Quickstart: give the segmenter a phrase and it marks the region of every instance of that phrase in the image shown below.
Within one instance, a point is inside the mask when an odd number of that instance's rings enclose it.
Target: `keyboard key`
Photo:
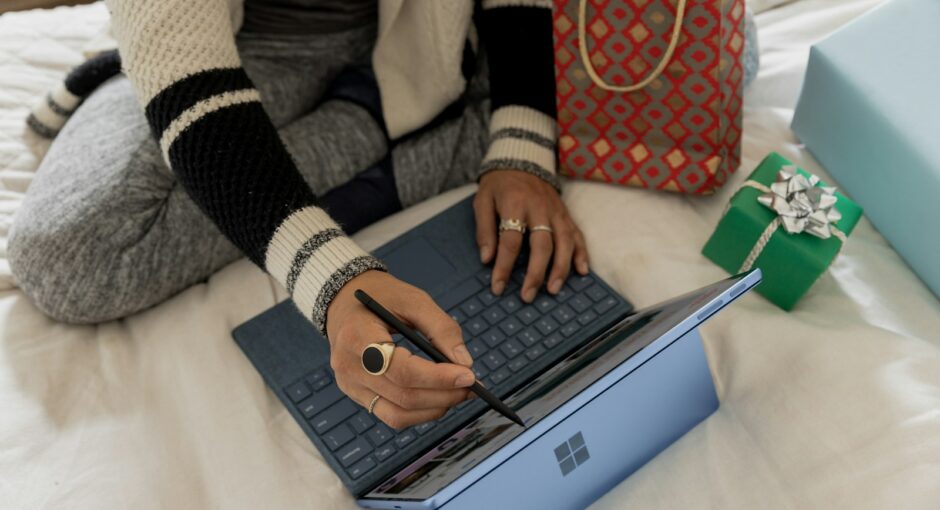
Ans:
[[[358,412],[358,406],[348,399],[344,399],[314,417],[310,422],[318,435],[322,435],[345,420]]]
[[[505,311],[510,314],[514,313],[522,307],[522,302],[514,295],[509,295],[505,290],[503,294],[504,297],[500,300],[499,304],[503,309]]]
[[[506,336],[501,330],[496,328],[492,328],[484,333],[481,337],[486,344],[491,348],[496,348],[505,340]]]
[[[464,312],[468,318],[474,316],[483,310],[483,305],[476,297],[472,297],[461,305],[460,310]]]
[[[524,344],[525,346],[530,347],[538,342],[542,337],[541,333],[530,327],[522,331],[516,338]]]
[[[396,447],[390,443],[383,446],[376,448],[374,453],[376,458],[380,463],[392,455],[397,451]]]
[[[460,309],[454,308],[449,313],[452,319],[453,319],[459,324],[463,324],[467,320],[467,316]]]
[[[551,313],[552,317],[556,319],[559,323],[563,325],[572,320],[576,317],[576,313],[567,305],[562,305],[556,309]]]
[[[597,314],[592,311],[587,311],[579,316],[578,323],[583,326],[587,326],[597,318]]]
[[[500,349],[504,355],[508,358],[514,358],[522,353],[524,349],[522,345],[515,340],[511,339],[501,345]]]
[[[483,284],[475,278],[469,278],[439,297],[437,305],[444,310],[450,310],[470,297],[475,295],[483,288]]]
[[[506,359],[497,351],[490,351],[482,358],[487,367],[491,370],[496,370],[506,362]]]
[[[490,268],[486,268],[479,273],[478,273],[476,277],[480,283],[488,287],[489,287],[492,277],[492,271]]]
[[[548,336],[542,344],[544,346],[548,349],[552,349],[563,342],[563,339],[560,333],[556,332]]]
[[[473,358],[478,357],[482,355],[488,350],[484,344],[479,340],[474,339],[466,343],[469,352]]]
[[[535,300],[534,304],[536,308],[541,312],[539,313],[545,314],[552,310],[556,305],[555,301],[548,296],[542,295]]]
[[[575,311],[575,312],[580,314],[591,307],[592,305],[591,301],[587,298],[583,296],[578,295],[571,298],[567,304],[571,306]]]
[[[490,371],[484,364],[480,363],[476,363],[472,369],[477,379],[477,380],[481,380],[485,379],[488,375]]]
[[[593,309],[597,314],[603,314],[612,308],[617,304],[617,300],[613,296],[609,296],[603,300],[595,305]]]
[[[536,321],[539,317],[538,310],[534,306],[530,305],[524,305],[516,314],[516,316],[523,324],[528,325]]]
[[[366,436],[373,445],[380,446],[390,440],[394,435],[390,428],[383,424],[380,424],[367,433]]]
[[[506,367],[502,367],[491,375],[490,378],[493,385],[498,385],[511,375],[510,370]]]
[[[593,278],[589,275],[573,275],[569,280],[569,284],[575,292],[581,292],[589,286],[594,282]]]
[[[487,282],[487,288],[480,292],[476,297],[482,302],[485,307],[489,307],[498,301],[499,297],[492,293],[488,287],[490,282]]]
[[[580,329],[580,325],[576,322],[571,322],[561,327],[561,334],[566,337],[570,337]]]
[[[347,472],[352,479],[357,479],[367,472],[375,467],[376,463],[371,457],[367,457],[356,464],[347,470]]]
[[[537,346],[531,348],[526,352],[526,356],[528,359],[533,361],[545,353],[545,349],[539,345],[535,345]]]
[[[351,443],[344,447],[336,453],[336,457],[344,467],[348,467],[355,463],[370,453],[374,449],[363,437],[358,437]]]
[[[312,387],[316,387],[317,385],[322,379],[331,380],[329,372],[327,370],[321,369],[307,376],[306,380],[308,384]]]
[[[313,386],[314,391],[319,391],[323,389],[332,383],[332,379],[329,375],[326,376],[318,379]]]
[[[564,285],[558,293],[553,296],[553,299],[558,303],[562,303],[566,301],[571,298],[574,294],[570,287],[568,285]]]
[[[321,409],[317,405],[315,401],[311,398],[304,401],[297,405],[297,407],[306,419],[309,419],[315,415]]]
[[[593,301],[598,302],[602,300],[608,296],[608,294],[600,285],[596,284],[587,289],[586,293]]]
[[[499,327],[507,336],[512,336],[519,332],[523,327],[521,323],[514,317],[510,316],[501,323]]]
[[[299,381],[289,386],[285,390],[290,399],[295,403],[299,402],[310,396],[312,393],[310,389],[304,381]]]
[[[355,434],[351,431],[349,427],[345,425],[341,425],[336,427],[326,434],[321,437],[329,448],[333,451],[344,445],[354,438]]]
[[[520,270],[521,271],[513,271],[510,279],[520,285],[524,282],[525,276],[525,272]],[[516,263],[518,264],[519,260],[522,260],[522,257],[517,257]]]
[[[497,324],[506,317],[506,314],[499,306],[495,305],[489,308],[483,312],[483,316],[490,325],[495,325]]]
[[[361,434],[370,428],[375,424],[375,419],[364,411],[360,411],[357,415],[352,418],[349,422],[357,434]]]
[[[298,405],[305,417],[312,416],[322,412],[334,403],[345,396],[336,385],[331,385],[316,393],[312,396]]]
[[[559,325],[550,317],[542,317],[537,323],[536,321],[535,327],[544,335],[548,335],[552,333],[558,329]]]
[[[431,422],[426,422],[418,425],[413,428],[418,432],[419,435],[424,435],[433,428],[437,423],[433,421],[429,421]]]
[[[414,431],[410,430],[406,430],[398,434],[394,441],[395,445],[399,448],[403,448],[417,439],[417,435]]]
[[[482,318],[478,317],[474,317],[466,322],[464,326],[471,336],[475,337],[481,334],[489,328],[489,326]]]
[[[519,357],[509,362],[508,366],[513,372],[517,372],[523,369],[527,365],[525,358]]]

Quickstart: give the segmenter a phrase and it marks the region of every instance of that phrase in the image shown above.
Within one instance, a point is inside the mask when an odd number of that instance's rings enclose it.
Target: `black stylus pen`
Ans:
[[[354,294],[359,301],[371,311],[409,340],[437,363],[453,363],[420,334],[404,324],[396,317],[362,290],[357,289]],[[512,409],[482,385],[478,380],[469,388],[497,411],[519,425],[525,427],[525,423]]]

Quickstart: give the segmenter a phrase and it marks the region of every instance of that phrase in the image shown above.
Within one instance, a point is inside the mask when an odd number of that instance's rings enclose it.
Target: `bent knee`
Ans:
[[[8,242],[7,256],[15,281],[20,288],[42,312],[57,321],[76,324],[100,323],[122,317],[132,312],[116,295],[114,284],[105,267],[96,267],[90,263],[88,253],[80,253],[59,237],[62,233],[46,225],[15,220]]]

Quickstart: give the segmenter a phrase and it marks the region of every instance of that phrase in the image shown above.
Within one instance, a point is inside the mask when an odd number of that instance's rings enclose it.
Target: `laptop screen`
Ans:
[[[586,344],[503,400],[511,407],[531,426],[548,415],[583,390],[699,310],[703,305],[738,283],[744,275],[739,275],[660,304],[636,312]],[[365,498],[377,499],[425,500],[433,496],[525,431],[492,410],[472,421],[435,447],[371,491]],[[715,307],[711,312],[699,312],[701,321],[721,307]]]

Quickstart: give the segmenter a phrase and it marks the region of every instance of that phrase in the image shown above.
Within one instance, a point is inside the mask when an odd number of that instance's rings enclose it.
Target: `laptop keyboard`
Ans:
[[[627,305],[623,299],[611,292],[593,276],[572,275],[557,296],[540,292],[533,304],[526,304],[517,297],[524,275],[521,267],[517,267],[502,296],[495,296],[488,290],[492,269],[486,268],[463,282],[437,301],[463,328],[465,342],[474,359],[473,369],[479,379],[499,396],[504,395],[528,381],[535,373],[552,364],[586,338],[576,333],[588,330],[594,334],[620,316]],[[358,480],[378,466],[391,463],[397,465],[407,462],[415,456],[407,447],[426,435],[443,436],[487,406],[481,399],[468,400],[453,408],[439,420],[422,424],[397,432],[385,425],[343,394],[336,385],[329,365],[325,364],[283,389],[288,399],[329,451],[351,480]],[[426,356],[397,334],[392,337],[418,355]]]

